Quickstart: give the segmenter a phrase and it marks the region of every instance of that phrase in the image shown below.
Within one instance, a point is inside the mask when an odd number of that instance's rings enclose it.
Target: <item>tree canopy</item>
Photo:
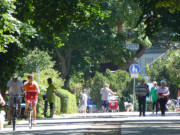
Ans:
[[[168,28],[170,29],[169,36],[177,36],[179,41],[180,33],[180,29],[179,25],[180,21],[180,15],[179,11],[180,3],[178,0],[176,1],[167,0],[163,1],[145,0],[136,0],[134,1],[138,2],[140,9],[141,7],[142,13],[139,19],[138,24],[139,24],[142,22],[144,22],[146,26],[146,34],[147,36],[151,36],[156,32],[158,32],[164,28]],[[172,11],[174,12],[169,12]]]
[[[21,47],[22,47],[23,43],[27,41],[29,36],[31,36],[35,33],[35,29],[28,24],[29,23],[22,22],[17,18],[16,17],[16,8],[15,4],[16,0],[1,0],[0,5],[0,52],[6,52],[9,44],[13,44],[12,43]]]

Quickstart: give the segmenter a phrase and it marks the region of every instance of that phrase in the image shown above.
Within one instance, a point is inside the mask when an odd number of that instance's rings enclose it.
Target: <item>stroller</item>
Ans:
[[[109,95],[109,103],[108,112],[119,112],[119,108],[117,98],[119,97],[117,96]]]

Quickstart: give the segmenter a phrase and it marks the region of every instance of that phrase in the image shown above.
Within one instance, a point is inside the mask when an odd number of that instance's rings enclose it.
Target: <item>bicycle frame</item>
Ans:
[[[10,95],[13,97],[14,103],[12,109],[13,125],[13,131],[15,131],[16,127],[17,111],[17,97],[20,95]]]
[[[33,114],[32,104],[32,101],[30,101],[29,108],[28,109],[29,123],[29,127],[31,130],[32,126]]]

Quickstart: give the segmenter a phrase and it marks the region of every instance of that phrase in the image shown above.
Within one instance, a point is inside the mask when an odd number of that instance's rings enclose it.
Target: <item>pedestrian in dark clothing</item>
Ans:
[[[139,105],[139,116],[141,116],[142,115],[142,111],[143,112],[143,116],[145,116],[146,106],[146,96],[150,95],[149,94],[148,86],[149,85],[145,84],[145,80],[143,79],[141,79],[141,83],[138,85],[137,86],[135,91],[136,93],[136,97],[138,101]]]

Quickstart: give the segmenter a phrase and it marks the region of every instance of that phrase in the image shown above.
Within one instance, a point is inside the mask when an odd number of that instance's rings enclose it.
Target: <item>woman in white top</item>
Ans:
[[[166,83],[163,79],[161,82],[161,86],[158,88],[157,92],[158,100],[160,104],[161,112],[161,116],[165,116],[166,104],[168,100],[168,97],[170,94],[168,87],[166,87]]]

